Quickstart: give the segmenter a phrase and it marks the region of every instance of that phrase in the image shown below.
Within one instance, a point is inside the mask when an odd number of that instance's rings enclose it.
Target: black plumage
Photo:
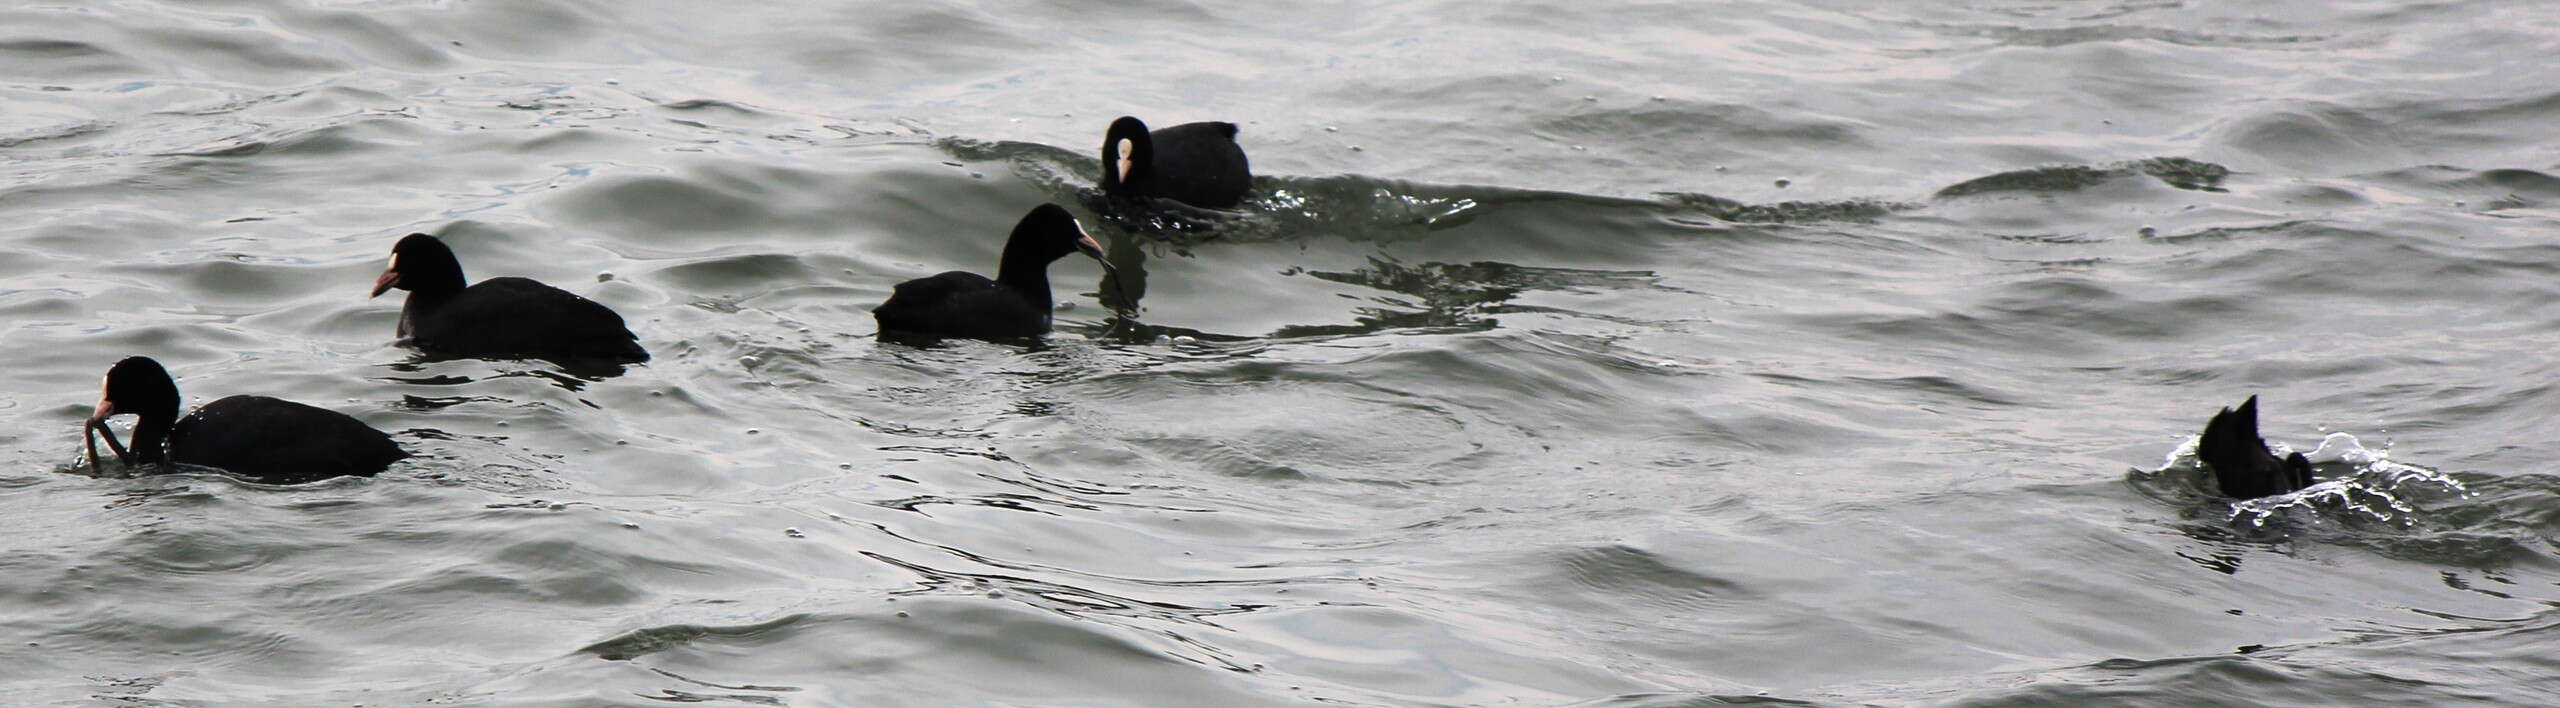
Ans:
[[[872,310],[882,335],[902,334],[983,339],[1033,338],[1049,333],[1052,325],[1052,302],[1046,269],[1054,260],[1080,251],[1111,268],[1099,243],[1086,233],[1067,210],[1055,204],[1043,204],[1027,213],[1014,228],[1002,253],[998,276],[993,279],[964,271],[952,271],[897,284],[888,300]]]
[[[426,234],[411,234],[395,245],[390,264],[374,285],[373,297],[395,287],[409,291],[397,330],[401,342],[432,355],[489,358],[599,359],[640,363],[650,358],[619,315],[603,304],[537,281],[518,277],[498,277],[468,285],[453,251],[437,238]]]
[[[1102,151],[1103,169],[1101,190],[1115,200],[1169,199],[1200,208],[1225,209],[1236,207],[1250,189],[1252,179],[1246,155],[1234,138],[1239,130],[1232,122],[1194,122],[1151,131],[1137,118],[1124,116],[1115,120],[1108,128]]]
[[[408,455],[386,434],[346,414],[265,396],[234,395],[206,404],[181,419],[177,417],[180,401],[174,381],[157,361],[137,355],[116,363],[107,375],[101,399],[84,432],[93,466],[98,463],[92,433],[102,434],[119,459],[127,465],[167,465],[174,463],[216,468],[241,477],[267,483],[290,484],[344,476],[371,476]],[[123,414],[137,415],[131,450],[119,444],[106,419]]]
[[[2313,468],[2308,459],[2298,452],[2279,458],[2270,451],[2258,431],[2257,397],[2253,395],[2236,408],[2225,408],[2212,417],[2199,437],[2197,456],[2213,473],[2223,493],[2234,498],[2247,499],[2288,493],[2308,487],[2313,483]]]

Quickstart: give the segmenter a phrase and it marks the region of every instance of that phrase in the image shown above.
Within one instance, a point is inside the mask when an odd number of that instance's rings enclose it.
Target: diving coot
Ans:
[[[1102,151],[1103,172],[1100,187],[1107,196],[1119,200],[1169,199],[1200,208],[1225,209],[1236,206],[1251,187],[1251,177],[1245,152],[1235,143],[1236,125],[1224,122],[1201,122],[1178,125],[1150,132],[1140,119],[1125,116],[1115,120],[1108,128]]]
[[[2298,451],[2280,459],[2270,451],[2258,432],[2257,397],[2253,395],[2238,407],[2223,409],[2210,420],[2201,435],[2197,447],[2198,458],[2213,472],[2223,493],[2234,498],[2247,499],[2282,494],[2306,488],[2313,483],[2312,464]]]
[[[648,361],[649,357],[617,313],[597,302],[530,279],[515,277],[492,278],[468,286],[454,253],[436,237],[421,233],[408,235],[395,245],[389,265],[375,283],[371,297],[395,287],[409,291],[397,330],[400,341],[433,355],[498,358],[521,357],[565,359],[599,359],[630,362]]]
[[[175,463],[211,467],[260,482],[286,484],[344,476],[371,476],[408,455],[387,435],[346,414],[265,396],[235,395],[207,403],[180,420],[180,397],[174,381],[157,361],[136,355],[115,363],[105,378],[101,399],[83,432],[93,468],[98,465],[94,435],[103,435],[119,459],[126,464],[164,465]],[[106,419],[126,413],[138,416],[131,451],[120,445]]]
[[[1111,269],[1101,245],[1088,235],[1066,209],[1055,204],[1044,204],[1031,210],[1014,228],[1002,253],[998,277],[992,280],[974,273],[954,271],[898,283],[889,299],[872,311],[883,335],[893,333],[983,339],[1032,338],[1051,331],[1052,303],[1046,267],[1055,260],[1079,250]]]

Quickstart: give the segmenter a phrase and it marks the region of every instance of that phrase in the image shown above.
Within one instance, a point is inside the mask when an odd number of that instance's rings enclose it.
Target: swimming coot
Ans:
[[[1105,195],[1117,200],[1169,199],[1196,207],[1216,209],[1234,208],[1248,191],[1252,180],[1246,156],[1234,139],[1238,129],[1232,122],[1201,122],[1178,125],[1150,132],[1140,119],[1124,116],[1115,120],[1108,128],[1102,151],[1103,172],[1100,186]]]
[[[1031,210],[1014,228],[1004,248],[997,278],[992,280],[974,273],[953,271],[897,284],[888,300],[872,311],[882,333],[985,339],[1032,338],[1051,331],[1052,303],[1046,269],[1054,260],[1079,251],[1102,263],[1107,272],[1111,267],[1102,248],[1063,206],[1045,203]]]
[[[438,238],[423,233],[408,235],[395,245],[389,265],[376,281],[371,297],[396,287],[409,291],[397,330],[400,341],[433,355],[464,357],[507,358],[601,359],[628,362],[648,361],[649,356],[617,313],[597,302],[530,279],[515,277],[492,278],[467,286],[455,254]]]
[[[235,395],[203,405],[182,419],[178,418],[180,399],[175,383],[158,361],[137,355],[115,363],[105,378],[101,399],[83,432],[93,468],[98,465],[94,435],[102,435],[123,464],[167,465],[171,462],[217,468],[238,476],[266,483],[289,484],[343,476],[373,476],[395,461],[409,456],[387,435],[346,414],[265,396]],[[125,413],[138,416],[130,451],[119,443],[106,420]]]
[[[2197,447],[2198,458],[2213,472],[2223,493],[2234,498],[2246,499],[2282,494],[2306,488],[2313,483],[2311,462],[2298,451],[2280,459],[2271,452],[2259,434],[2257,410],[2257,397],[2253,395],[2237,408],[2225,408],[2211,418],[2201,435]]]

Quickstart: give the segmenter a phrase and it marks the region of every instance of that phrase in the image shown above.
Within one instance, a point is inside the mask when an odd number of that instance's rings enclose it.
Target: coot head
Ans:
[[[423,233],[414,233],[400,240],[394,247],[389,264],[377,279],[369,297],[376,297],[393,288],[408,290],[415,293],[448,294],[462,290],[465,286],[464,275],[455,255],[439,238]]]
[[[1143,182],[1147,176],[1153,152],[1152,140],[1147,126],[1136,117],[1124,116],[1115,120],[1108,128],[1102,150],[1103,173],[1100,185],[1106,194],[1120,195],[1126,185]]]
[[[84,428],[84,442],[88,447],[93,468],[97,465],[94,435],[103,435],[120,460],[129,465],[135,462],[135,453],[140,453],[143,462],[156,462],[161,456],[159,437],[177,416],[180,400],[179,392],[174,381],[162,365],[149,357],[133,356],[114,364],[104,379],[101,398]],[[134,453],[130,453],[120,443],[107,423],[111,417],[126,414],[137,415],[142,421],[136,428]]]
[[[1020,220],[1008,238],[999,275],[999,281],[1023,280],[1020,276],[1026,276],[1044,271],[1049,263],[1072,253],[1081,252],[1099,262],[1107,272],[1113,269],[1101,244],[1085,231],[1068,210],[1054,203],[1045,203],[1033,209]],[[1045,276],[1041,276],[1039,282],[1045,283]]]

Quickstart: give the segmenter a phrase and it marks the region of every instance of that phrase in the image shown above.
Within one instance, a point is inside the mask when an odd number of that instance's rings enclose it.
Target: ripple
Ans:
[[[113,49],[90,42],[50,38],[0,38],[0,66],[13,67],[8,73],[15,74],[15,67],[42,67],[44,72],[27,76],[38,80],[55,81],[104,78],[138,73],[143,68],[137,60]]]
[[[1977,178],[1943,188],[1933,198],[1944,199],[2004,192],[2070,192],[2138,174],[2150,176],[2169,186],[2181,189],[2212,192],[2223,191],[2219,185],[2231,172],[2220,165],[2175,157],[2157,157],[2102,167],[2082,166],[2055,166],[2008,172]]]
[[[857,673],[883,681],[871,688],[835,688],[828,694],[859,702],[919,700],[931,702],[1036,702],[1062,695],[1107,695],[1141,685],[1149,696],[1195,705],[1261,705],[1278,699],[1260,696],[1241,671],[1199,672],[1197,662],[1206,660],[1171,637],[1130,632],[982,600],[955,598],[913,598],[861,614],[799,614],[747,624],[711,626],[671,625],[635,630],[580,651],[614,661],[647,661],[656,669],[676,675],[693,691],[703,682],[753,686],[757,692],[787,692],[799,684],[835,684],[828,678]],[[782,659],[753,672],[752,680],[729,679],[736,671],[719,668],[721,656],[748,652]],[[968,656],[959,674],[934,658]],[[970,681],[964,677],[999,674],[1017,678],[1000,682]]]
[[[1614,108],[1545,118],[1531,125],[1533,130],[1574,141],[1610,140],[1677,145],[1685,144],[1760,143],[1766,142],[1827,144],[1839,148],[1861,149],[1869,146],[1860,125],[1848,121],[1784,115],[1758,107],[1729,104],[1702,104],[1685,101],[1665,101],[1632,108]]]
[[[649,627],[635,630],[582,647],[576,651],[612,661],[624,661],[704,641],[724,641],[753,642],[769,634],[783,633],[812,622],[822,622],[826,619],[807,615],[791,615],[753,624],[732,626],[711,626],[684,624]]]
[[[2091,24],[2062,27],[2036,27],[1982,24],[1920,24],[1924,27],[1951,35],[1992,39],[2004,46],[2051,48],[2090,43],[2118,43],[2130,40],[2145,40],[2177,45],[2205,47],[2254,47],[2316,44],[2333,41],[2336,37],[2319,34],[2243,34],[2204,32],[2177,28],[2134,24]],[[2116,6],[2127,15],[2145,5],[2134,3]],[[2103,13],[2085,19],[2110,19],[2109,14]],[[2305,52],[2317,47],[2300,47]]]
[[[1225,475],[1276,482],[1343,481],[1401,484],[1433,476],[1423,473],[1479,455],[1484,445],[1470,442],[1466,422],[1450,413],[1390,392],[1339,382],[1278,380],[1196,384],[1182,389],[1167,389],[1107,378],[1087,385],[1089,400],[1080,407],[1086,416],[1124,432],[1122,438],[1162,459]],[[1270,425],[1268,420],[1315,415],[1342,425],[1338,432],[1313,432],[1291,426]]]
[[[583,186],[559,204],[570,217],[602,226],[619,228],[637,233],[692,234],[737,231],[761,220],[766,212],[754,197],[753,188],[742,185],[718,186],[695,180],[666,177],[630,177],[596,182]]]
[[[115,126],[111,123],[98,120],[86,120],[64,125],[7,135],[0,135],[0,150],[47,142],[71,140],[107,132]]]
[[[1652,611],[1691,613],[1711,611],[1733,611],[1752,604],[1761,599],[1736,583],[1700,574],[1670,565],[1665,560],[1643,550],[1622,545],[1610,545],[1575,550],[1553,561],[1566,569],[1572,581],[1598,592],[1626,597]]]
[[[2338,174],[2343,166],[2403,164],[2411,156],[2387,121],[2364,110],[2344,105],[2313,101],[2295,101],[2256,111],[2216,127],[2208,140],[2211,145],[2246,155],[2266,165],[2292,174]]]

